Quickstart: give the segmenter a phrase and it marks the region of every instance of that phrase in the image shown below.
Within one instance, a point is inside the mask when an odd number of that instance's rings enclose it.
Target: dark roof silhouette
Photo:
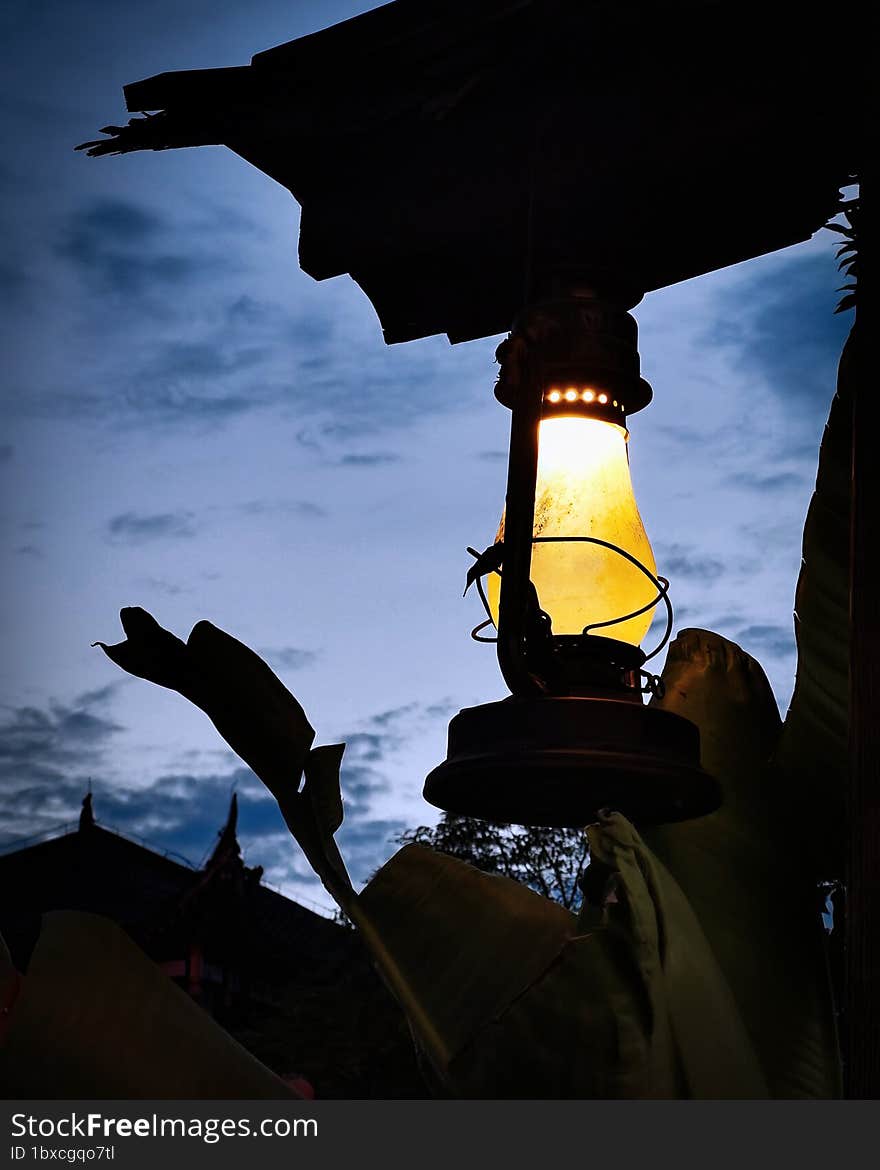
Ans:
[[[0,933],[6,938],[15,959],[24,967],[40,928],[41,914],[53,909],[85,910],[113,919],[157,962],[184,959],[195,942],[210,963],[258,972],[262,982],[283,984],[294,972],[298,981],[311,970],[318,980],[347,953],[350,934],[336,924],[261,884],[262,869],[245,867],[236,835],[237,801],[233,795],[229,817],[206,864],[199,870],[95,823],[90,793],[84,800],[78,830],[0,855],[0,887],[5,891],[0,908]]]
[[[318,280],[349,272],[375,305],[389,343],[441,332],[459,340],[505,331],[521,305],[540,293],[548,274],[561,267],[623,281],[636,295],[804,240],[836,212],[839,188],[860,164],[858,76],[844,95],[834,54],[844,50],[819,31],[812,10],[750,1],[682,0],[652,6],[625,0],[398,0],[364,15],[254,56],[249,66],[167,73],[125,87],[128,110],[159,112],[107,130],[112,139],[86,145],[93,154],[223,143],[288,188],[303,206],[299,254],[302,268]]]
[[[0,855],[0,932],[8,943],[16,966],[25,973],[43,912],[54,909],[82,909],[114,919],[173,978],[245,1046],[280,1075],[303,1072],[322,1096],[426,1096],[402,1015],[379,980],[357,934],[260,884],[261,869],[244,866],[236,834],[237,798],[232,797],[229,814],[206,863],[198,869],[97,824],[90,795],[85,796],[78,829]]]

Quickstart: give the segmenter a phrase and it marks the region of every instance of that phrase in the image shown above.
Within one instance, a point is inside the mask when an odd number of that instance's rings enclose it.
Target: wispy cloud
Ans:
[[[394,844],[396,839],[407,827],[406,822],[400,819],[378,818],[360,820],[342,827],[338,836],[340,846],[353,881],[357,883],[365,883],[395,850]]]
[[[20,836],[66,819],[75,807],[74,790],[81,792],[91,774],[104,766],[105,752],[114,736],[124,729],[105,712],[114,687],[83,693],[66,704],[52,702],[43,707],[28,705],[4,708],[0,713],[0,798],[5,813],[0,832],[7,837]]]
[[[154,576],[147,576],[139,579],[138,584],[148,591],[160,593],[165,596],[178,596],[182,594],[192,592],[191,588],[166,579]]]
[[[759,471],[740,471],[727,476],[725,482],[733,486],[741,487],[764,494],[778,492],[787,493],[790,489],[803,486],[805,477],[794,472],[781,472],[766,474]]]
[[[828,252],[814,252],[785,259],[755,275],[751,274],[719,295],[715,316],[719,320],[704,334],[702,342],[728,350],[743,376],[740,392],[743,404],[752,410],[760,409],[760,397],[764,390],[778,396],[796,411],[798,403],[830,403],[836,383],[836,362],[851,323],[851,313],[834,314],[839,295],[835,290],[841,282],[829,242]]]
[[[153,385],[175,379],[192,383],[212,381],[257,366],[266,359],[266,349],[260,346],[233,348],[226,350],[223,346],[204,341],[197,342],[174,340],[164,345],[143,369],[140,375]]]
[[[157,540],[190,538],[196,535],[196,528],[193,514],[185,511],[151,514],[128,511],[111,518],[107,525],[107,534],[110,541],[131,544],[141,544]]]
[[[347,745],[341,768],[343,795],[360,818],[369,816],[374,797],[389,791],[388,767],[403,749],[422,734],[426,726],[435,724],[437,720],[446,718],[453,708],[447,701],[430,705],[414,702],[377,712],[338,738]]]
[[[345,736],[346,752],[343,767],[353,776],[358,773],[358,785],[361,791],[365,790],[367,770],[364,766],[378,763],[384,760],[393,738],[374,731],[354,731]],[[376,787],[384,786],[384,780],[376,781]]]
[[[139,298],[163,289],[171,289],[198,276],[227,266],[227,261],[218,254],[201,254],[181,247],[182,240],[178,238],[173,247],[168,239],[172,226],[162,221],[155,212],[129,200],[99,198],[74,211],[69,217],[57,246],[57,253],[69,262],[97,292],[129,298]]]
[[[317,519],[327,517],[327,512],[323,507],[309,500],[278,499],[274,500],[268,499],[261,500],[257,499],[244,502],[237,506],[237,510],[248,516],[270,516],[280,514],[286,514]]]
[[[87,787],[93,788],[96,815],[100,823],[149,840],[156,848],[175,851],[196,863],[212,845],[219,827],[224,823],[232,790],[242,793],[241,835],[255,842],[263,832],[287,833],[275,801],[249,769],[239,763],[204,775],[181,770],[165,772],[149,785],[136,788],[115,776],[110,762],[112,741],[124,729],[107,714],[115,693],[125,683],[113,683],[80,694],[70,702],[2,709],[0,716],[0,847],[31,835],[43,833],[76,818]],[[298,847],[290,841],[287,854],[295,861]]]
[[[674,544],[667,546],[658,546],[657,557],[659,571],[673,580],[678,576],[706,584],[714,582],[725,572],[725,564],[716,558],[702,555],[680,544]]]
[[[365,882],[393,851],[393,840],[407,826],[402,819],[377,816],[372,810],[376,799],[388,793],[390,785],[385,767],[411,731],[406,725],[407,716],[416,710],[415,703],[403,707],[378,713],[367,721],[364,730],[355,731],[344,737],[346,748],[341,767],[341,787],[346,818],[337,836],[353,881]]]
[[[793,626],[757,624],[744,626],[736,634],[736,640],[747,651],[758,658],[762,652],[772,658],[785,658],[795,653],[795,640]]]
[[[239,767],[214,775],[194,775],[177,772],[163,775],[147,787],[132,789],[112,781],[106,772],[98,769],[88,774],[32,775],[30,782],[10,795],[9,806],[15,813],[15,831],[10,831],[6,826],[1,845],[28,835],[48,831],[57,825],[75,819],[88,784],[93,792],[95,814],[98,822],[132,836],[144,838],[157,850],[170,850],[193,862],[198,862],[216,839],[217,832],[225,820],[232,791],[236,789],[247,796],[241,805],[249,810],[251,826],[268,823],[277,831],[281,817],[274,803],[247,769]]]
[[[347,745],[340,772],[347,819],[339,833],[340,843],[352,876],[357,882],[365,881],[394,851],[396,839],[408,825],[402,818],[377,815],[374,811],[377,799],[389,792],[388,768],[397,754],[438,720],[446,720],[458,706],[445,699],[431,704],[414,702],[377,712],[364,722],[358,730],[343,737]]]
[[[237,328],[241,327],[253,336],[271,337],[276,341],[283,341],[311,352],[315,356],[306,360],[308,368],[323,368],[326,360],[323,355],[336,336],[336,326],[334,320],[284,307],[277,302],[256,299],[248,295],[242,295],[226,305],[224,312],[226,323]]]
[[[343,455],[339,461],[342,466],[365,467],[371,467],[382,466],[402,461],[400,455],[388,452],[380,452],[378,453],[351,453]]]
[[[366,468],[399,459],[399,454],[385,445],[365,449],[364,437],[411,426],[430,414],[457,410],[493,370],[489,341],[461,348],[454,363],[460,392],[449,394],[449,347],[438,338],[394,348],[386,347],[374,322],[353,308],[347,296],[285,302],[230,293],[232,263],[238,266],[236,281],[263,270],[264,259],[246,238],[195,232],[132,201],[98,199],[70,216],[45,276],[56,285],[51,268],[63,265],[59,283],[76,279],[82,293],[64,307],[55,330],[64,332],[66,360],[62,366],[48,354],[37,354],[20,369],[23,386],[8,396],[15,412],[96,421],[107,426],[216,428],[261,410],[296,419],[301,442],[314,445],[328,461]],[[463,359],[483,378],[462,377]],[[362,444],[352,452],[350,440]]]
[[[265,383],[265,367],[270,355],[267,348],[248,340],[210,330],[198,339],[182,340],[178,337],[155,341],[142,359],[124,375],[115,398],[115,409],[136,414],[143,422],[159,424],[187,423],[216,424],[251,412],[264,406],[278,396]]]
[[[371,726],[386,729],[388,734],[392,735],[392,729],[400,728],[401,723],[408,721],[419,708],[417,703],[408,703],[401,706],[388,709],[372,715],[369,721]]]
[[[109,702],[120,688],[120,682],[112,682],[91,690],[82,693],[76,698],[76,703],[80,705],[89,706]]]
[[[315,664],[319,656],[318,651],[293,647],[283,647],[281,648],[263,648],[258,651],[260,655],[268,661],[270,665],[280,669],[294,671],[305,669]]]

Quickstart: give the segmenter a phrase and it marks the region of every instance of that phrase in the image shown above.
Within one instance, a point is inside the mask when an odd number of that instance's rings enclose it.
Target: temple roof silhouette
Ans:
[[[622,281],[634,296],[807,239],[836,212],[839,192],[859,166],[858,78],[849,79],[844,93],[832,43],[808,9],[746,1],[680,0],[659,6],[612,0],[399,0],[337,25],[254,55],[250,65],[164,73],[124,87],[128,110],[152,112],[123,127],[106,127],[112,138],[82,145],[95,154],[223,143],[287,188],[302,205],[299,261],[316,280],[348,273],[360,284],[377,311],[389,343],[444,332],[454,341],[503,332],[517,311],[560,269]]]
[[[78,824],[62,834],[0,854],[0,933],[8,945],[16,968],[25,973],[45,912],[57,909],[83,910],[113,919],[173,979],[254,1055],[281,1075],[304,1073],[322,1097],[362,1097],[425,1096],[403,1017],[378,977],[358,934],[261,884],[262,870],[244,865],[237,836],[237,797],[232,797],[228,815],[204,864],[198,868],[101,825],[96,819],[90,792],[84,800]]]
[[[156,962],[184,962],[196,944],[205,961],[219,969],[256,972],[261,983],[282,983],[294,973],[298,980],[310,972],[319,980],[347,954],[349,934],[333,922],[262,884],[262,867],[245,867],[236,834],[237,799],[233,794],[227,819],[205,864],[198,869],[96,822],[90,793],[85,797],[77,829],[0,855],[0,888],[15,892],[0,903],[0,930],[15,958],[24,968],[39,931],[42,913],[59,909],[82,910],[106,916],[119,924]]]

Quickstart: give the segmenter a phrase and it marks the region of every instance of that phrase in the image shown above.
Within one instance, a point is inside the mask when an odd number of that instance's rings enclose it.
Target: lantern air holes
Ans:
[[[595,404],[603,406],[609,406],[625,414],[626,408],[624,403],[616,399],[612,400],[606,392],[598,392],[590,388],[567,387],[564,391],[560,388],[554,387],[545,393],[544,398],[550,404],[557,405],[564,401],[572,404],[578,401],[586,405]]]

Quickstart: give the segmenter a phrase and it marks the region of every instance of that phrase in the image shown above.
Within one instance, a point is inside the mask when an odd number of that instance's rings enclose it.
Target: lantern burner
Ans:
[[[604,548],[624,558],[642,572],[655,586],[657,594],[636,610],[602,621],[587,624],[581,634],[553,634],[551,616],[540,608],[537,593],[533,590],[526,634],[526,662],[533,675],[543,680],[545,692],[568,695],[621,696],[624,692],[636,696],[647,693],[662,698],[663,684],[659,677],[642,670],[643,665],[665,647],[671,635],[674,619],[667,578],[653,573],[639,560],[620,546],[596,537],[580,536],[555,537],[533,537],[533,543],[584,542]],[[665,605],[667,617],[664,633],[656,647],[648,653],[626,641],[594,634],[595,630],[619,625],[654,608],[661,600]],[[502,575],[504,545],[500,540],[481,553],[469,547],[467,551],[476,559],[469,572],[465,591],[474,583],[488,618],[471,630],[471,637],[478,642],[495,643],[497,638],[482,636],[482,630],[495,623],[481,578],[491,571]]]

